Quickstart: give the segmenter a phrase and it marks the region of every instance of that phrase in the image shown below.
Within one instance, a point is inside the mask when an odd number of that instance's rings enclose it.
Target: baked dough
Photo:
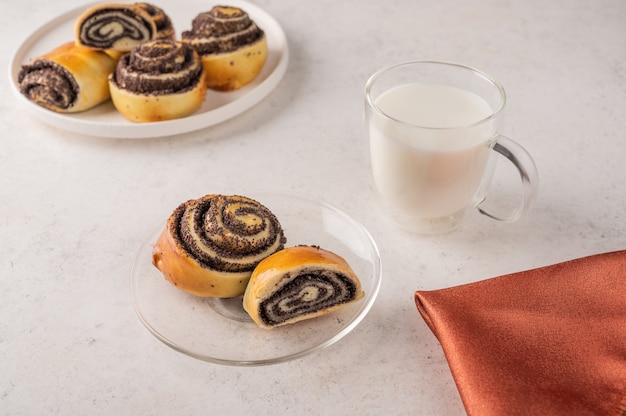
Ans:
[[[135,6],[143,10],[150,15],[155,24],[156,30],[155,39],[166,39],[175,40],[175,30],[172,22],[170,18],[163,9],[152,4],[143,2],[135,3]]]
[[[268,329],[325,315],[361,299],[364,295],[360,281],[345,259],[330,251],[314,246],[296,246],[283,249],[260,262],[253,272],[243,298],[243,307],[258,326]]]
[[[191,30],[182,32],[182,41],[191,45],[198,51],[205,67],[205,74],[209,88],[224,91],[236,90],[251,82],[259,74],[267,59],[268,51],[266,36],[263,30],[240,8],[228,6],[215,6],[209,11],[198,14],[193,20]]]
[[[145,43],[136,47],[129,53],[121,57],[115,71],[109,78],[109,86],[112,100],[116,109],[128,119],[134,122],[154,122],[175,119],[187,116],[200,108],[206,96],[206,83],[203,73],[203,67],[195,50],[187,45],[172,40],[158,40]]]
[[[110,95],[107,78],[116,66],[115,59],[103,52],[80,47],[72,42],[68,42],[22,66],[18,76],[19,91],[30,100],[43,107],[58,112],[69,113],[87,110],[109,99]]]
[[[252,271],[261,260],[283,248],[286,241],[281,225],[269,209],[253,199],[241,196],[230,196],[210,194],[200,198],[184,202],[176,208],[169,218],[165,227],[153,249],[152,262],[164,275],[167,280],[179,289],[197,296],[227,298],[240,296],[244,293]]]
[[[75,40],[78,45],[110,52],[127,52],[143,42],[159,39],[167,39],[174,40],[174,28],[170,19],[162,9],[149,3],[136,3],[132,4],[116,3],[102,3],[86,9],[77,19],[74,26]]]

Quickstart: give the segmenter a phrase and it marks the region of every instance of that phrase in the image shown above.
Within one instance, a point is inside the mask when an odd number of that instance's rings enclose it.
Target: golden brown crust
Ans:
[[[136,47],[128,54],[120,58],[116,70],[109,78],[109,86],[112,100],[116,109],[128,119],[134,122],[154,122],[181,118],[191,114],[200,108],[206,96],[206,81],[203,75],[204,69],[195,50],[179,42],[168,40],[158,40],[145,43]]]
[[[267,58],[268,52],[266,37],[264,36],[253,44],[242,47],[235,51],[221,54],[209,55],[205,55],[201,57],[202,62],[204,66],[208,87],[215,90],[226,91],[237,90],[253,81],[261,71]]]
[[[135,94],[119,88],[116,84],[110,83],[110,91],[113,102],[116,109],[129,120],[135,122],[155,122],[176,119],[188,116],[200,108],[205,98],[206,92],[206,86],[204,82],[200,82],[195,89],[182,93],[163,95],[147,95]]]
[[[238,196],[228,196],[211,194],[200,198],[184,202],[169,217],[166,226],[153,249],[153,264],[163,273],[164,277],[179,289],[203,297],[235,297],[243,294],[253,269],[262,259],[283,248],[285,241],[282,229],[275,216],[265,207],[258,202],[249,198]]]
[[[333,252],[314,246],[296,246],[284,249],[266,258],[254,269],[244,296],[243,304],[245,309],[258,326],[268,329],[325,315],[363,298],[364,294],[360,281],[346,260]],[[294,300],[288,303],[296,304],[304,298],[309,305],[297,305],[302,310],[294,312],[288,310],[280,302],[290,297]],[[320,292],[336,290],[336,297],[329,299],[321,299]],[[319,288],[314,282],[317,277],[320,282]],[[307,276],[300,282],[300,276]],[[288,290],[289,285],[295,286]]]
[[[251,272],[222,272],[204,268],[178,245],[169,231],[170,226],[166,226],[153,248],[153,263],[163,274],[166,279],[179,289],[191,294],[202,297],[215,297],[226,298],[240,296],[245,290]]]
[[[215,90],[228,91],[239,89],[256,78],[262,69],[267,59],[268,53],[267,39],[265,34],[248,15],[244,10],[231,6],[215,6],[209,11],[198,14],[193,20],[191,30],[182,32],[182,41],[191,45],[197,50],[203,61],[208,87]]]
[[[53,111],[67,113],[87,110],[109,99],[110,95],[108,84],[108,76],[115,68],[117,61],[106,53],[85,48],[76,45],[72,42],[68,42],[35,59],[28,64],[23,66],[18,77],[21,92],[28,98],[39,105]]]

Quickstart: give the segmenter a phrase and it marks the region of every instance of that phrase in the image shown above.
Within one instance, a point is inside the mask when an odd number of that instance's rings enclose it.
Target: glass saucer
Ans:
[[[132,267],[130,280],[133,305],[142,323],[158,339],[175,350],[197,359],[213,363],[238,366],[255,366],[279,363],[302,357],[331,345],[343,338],[360,323],[371,308],[379,291],[382,273],[379,251],[372,237],[364,227],[344,212],[326,203],[298,195],[282,193],[247,194],[270,209],[280,221],[287,238],[287,246],[302,245],[316,245],[332,251],[346,259],[361,281],[365,295],[363,299],[331,314],[268,330],[256,326],[243,309],[241,298],[227,299],[201,298],[182,292],[171,285],[151,263],[152,248],[164,226],[155,230],[140,247]]]

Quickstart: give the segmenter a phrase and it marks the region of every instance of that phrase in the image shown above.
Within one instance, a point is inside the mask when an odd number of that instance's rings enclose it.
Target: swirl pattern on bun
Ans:
[[[164,274],[165,278],[181,290],[200,296],[209,297],[235,297],[243,294],[252,272],[260,261],[284,247],[286,239],[279,221],[269,209],[255,200],[241,196],[229,196],[212,194],[196,199],[187,201],[178,206],[169,218],[166,226],[153,250],[153,264]]]
[[[361,299],[364,295],[360,281],[345,259],[330,251],[314,246],[294,246],[282,250],[263,260],[255,269],[245,292],[243,302],[244,308],[258,326],[268,329],[324,315]]]
[[[260,72],[267,58],[268,50],[265,32],[260,28],[256,24],[245,11],[239,8],[230,6],[215,6],[209,11],[198,14],[193,20],[191,30],[182,32],[182,41],[191,45],[197,50],[201,57],[204,65],[209,88],[220,90],[235,90],[251,82]]]
[[[109,99],[110,95],[107,79],[109,75],[115,68],[116,63],[114,59],[102,51],[93,50],[76,46],[72,41],[60,46],[22,66],[18,75],[18,82],[21,93],[30,100],[42,107],[58,112],[65,113],[78,112],[87,110]]]
[[[82,46],[96,49],[127,52],[139,44],[156,39],[174,39],[174,29],[170,18],[158,7],[148,3],[125,4],[121,3],[102,3],[86,9],[76,20],[74,28],[76,43]]]
[[[186,116],[197,110],[204,100],[206,93],[206,85],[203,73],[203,67],[195,50],[187,45],[171,40],[157,40],[144,43],[136,47],[129,53],[121,57],[114,72],[109,79],[112,100],[118,111],[132,121],[143,122],[167,120]]]
[[[134,4],[139,8],[144,10],[152,19],[155,25],[156,29],[155,39],[169,39],[174,40],[175,34],[175,30],[172,22],[169,16],[164,11],[164,10],[150,3],[141,2]]]

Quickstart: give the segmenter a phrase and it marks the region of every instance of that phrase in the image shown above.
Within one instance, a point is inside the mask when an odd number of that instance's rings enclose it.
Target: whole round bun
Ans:
[[[191,30],[182,32],[182,42],[192,45],[198,52],[205,68],[205,75],[208,87],[212,89],[226,91],[239,89],[256,78],[265,64],[268,54],[268,47],[265,33],[242,9],[230,6],[215,6],[209,11],[198,14],[193,20]]]
[[[155,40],[137,46],[129,53],[121,57],[114,72],[109,76],[109,86],[112,100],[116,109],[129,120],[136,122],[150,122],[167,120],[185,117],[200,108],[206,96],[206,82],[203,74],[204,70],[196,51],[186,44],[170,40]]]
[[[227,298],[243,295],[253,270],[260,261],[284,247],[286,240],[281,226],[274,214],[266,207],[260,203],[247,197],[210,194],[200,198],[187,201],[179,205],[170,216],[165,227],[153,248],[152,262],[163,274],[166,279],[179,289],[197,296]]]

